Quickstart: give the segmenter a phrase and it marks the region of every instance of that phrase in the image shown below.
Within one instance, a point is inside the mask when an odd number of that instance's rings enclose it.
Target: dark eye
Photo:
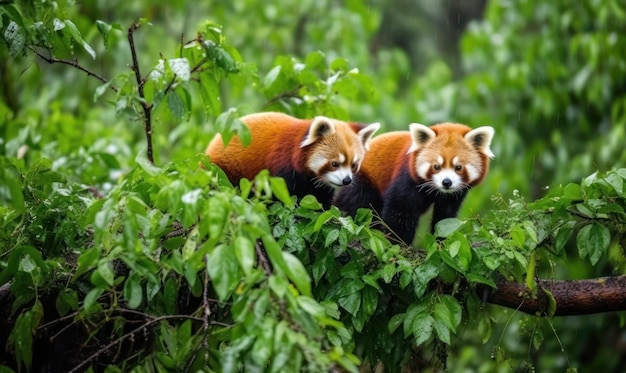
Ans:
[[[456,165],[455,167],[455,171],[457,172],[461,171],[463,167],[461,166],[463,165]]]
[[[339,163],[335,161],[332,161],[331,163],[332,167],[337,168],[339,167]]]
[[[439,171],[441,170],[441,166],[437,164],[436,164],[434,165],[433,166],[434,170]]]
[[[352,170],[357,170],[358,168],[358,163],[353,163],[352,166]]]

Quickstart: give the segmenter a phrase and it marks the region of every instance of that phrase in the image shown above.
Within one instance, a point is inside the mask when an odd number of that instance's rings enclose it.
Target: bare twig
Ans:
[[[205,354],[205,361],[209,361],[209,351],[208,344],[209,328],[209,324],[211,313],[208,298],[208,290],[209,278],[208,271],[204,271],[203,305],[204,323],[203,327],[204,329],[204,338],[202,343]],[[204,259],[206,265],[207,255]]]
[[[50,64],[58,63],[68,65],[73,67],[84,72],[89,76],[91,76],[97,79],[103,83],[108,83],[108,80],[102,76],[86,68],[79,63],[77,59],[71,60],[58,59],[52,55],[47,56],[32,46],[28,46],[29,49],[39,57],[45,61]],[[115,92],[119,92],[117,88],[111,85],[108,87]]]
[[[151,113],[152,105],[148,104],[145,99],[144,86],[145,82],[142,78],[140,71],[133,35],[136,30],[142,25],[138,23],[133,23],[128,30],[128,37],[132,60],[132,65],[131,67],[134,73],[136,79],[138,91],[140,98],[140,102],[143,112],[144,117],[143,119],[147,145],[147,158],[153,165],[154,163],[152,141],[152,132]]]
[[[267,275],[271,275],[272,273],[272,268],[267,258],[264,250],[261,246],[260,242],[255,243],[255,249],[258,257],[259,262],[261,266],[264,270]]]
[[[283,99],[288,98],[302,98],[300,97],[302,96],[298,95],[298,91],[303,87],[303,85],[299,85],[290,91],[284,92],[280,94],[275,96],[268,101],[263,105],[264,108],[269,106]]]
[[[154,318],[148,314],[140,313],[144,316],[152,319],[132,331],[113,341],[103,347],[88,357],[68,372],[71,373],[82,371],[82,368],[102,354],[114,347],[120,344],[126,340],[134,337],[136,333],[144,330],[154,324],[162,321],[174,319],[189,319],[197,321],[204,321],[201,319],[196,317],[184,315],[165,315]]]

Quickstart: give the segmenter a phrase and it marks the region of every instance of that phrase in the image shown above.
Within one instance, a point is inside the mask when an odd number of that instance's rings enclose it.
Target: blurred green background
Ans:
[[[410,122],[432,124],[442,121],[462,122],[471,126],[492,125],[497,131],[491,148],[496,155],[486,181],[471,192],[460,215],[485,214],[517,190],[530,201],[544,194],[549,187],[579,180],[595,171],[625,166],[626,152],[626,4],[621,0],[497,1],[475,0],[376,0],[284,0],[279,2],[231,1],[84,0],[76,3],[67,18],[72,20],[99,56],[94,61],[82,50],[74,50],[82,64],[107,78],[129,71],[130,58],[125,32],[112,33],[107,50],[95,26],[96,20],[120,24],[123,30],[142,16],[152,23],[135,34],[142,71],[148,71],[162,54],[167,58],[175,56],[181,39],[189,40],[206,19],[222,25],[227,42],[239,51],[245,64],[238,85],[224,81],[219,86],[222,111],[233,107],[241,114],[264,110],[284,110],[298,116],[324,114],[355,121],[383,123],[383,131],[406,129]],[[31,55],[10,59],[7,48],[0,48],[0,149],[9,157],[22,152],[26,160],[44,156],[54,160],[55,167],[67,170],[84,183],[101,185],[104,191],[120,173],[102,174],[99,163],[111,161],[101,154],[112,154],[122,173],[145,147],[143,127],[115,114],[107,94],[94,103],[93,95],[100,82],[64,65],[49,65]],[[539,372],[563,371],[573,364],[583,371],[602,369],[615,372],[625,370],[626,336],[619,315],[569,317],[542,324],[544,342],[538,351],[526,333],[540,325],[507,310],[495,309],[493,315],[503,326],[486,345],[463,334],[464,346],[456,345],[449,358],[449,371],[525,371],[530,358]],[[274,92],[262,83],[282,58],[302,61],[318,50],[328,62],[340,60],[368,78],[324,97],[334,104],[318,106],[321,112],[300,112],[275,100]],[[189,121],[182,123],[157,118],[154,127],[157,163],[188,158],[202,151],[215,131],[213,124],[218,113],[206,112],[196,99]],[[611,274],[612,268],[589,268],[578,263],[573,253],[556,277],[579,278]],[[518,358],[519,366],[498,365],[492,357],[496,353]],[[89,162],[84,162],[86,152],[94,155]]]

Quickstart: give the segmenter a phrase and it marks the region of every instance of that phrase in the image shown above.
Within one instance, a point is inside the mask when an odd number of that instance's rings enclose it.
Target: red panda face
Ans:
[[[417,177],[426,181],[426,185],[433,190],[445,193],[453,193],[463,189],[471,187],[479,183],[484,177],[488,168],[489,158],[493,158],[493,154],[490,149],[490,144],[494,134],[493,127],[480,127],[473,130],[465,125],[446,123],[429,127],[419,124],[410,124],[410,130],[412,141],[409,153],[415,152],[415,158],[414,167]]]
[[[316,117],[311,124],[307,137],[301,144],[302,149],[308,146],[306,168],[316,175],[316,180],[333,188],[339,188],[351,183],[354,175],[359,169],[364,158],[368,145],[369,140],[380,127],[379,123],[370,124],[356,133],[348,123],[323,117]]]

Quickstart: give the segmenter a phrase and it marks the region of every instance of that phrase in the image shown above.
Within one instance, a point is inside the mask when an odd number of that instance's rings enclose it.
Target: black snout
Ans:
[[[446,178],[442,180],[442,186],[447,189],[451,187],[452,185],[452,181],[448,178]]]
[[[346,176],[343,180],[343,182],[342,180],[343,185],[349,185],[351,183],[352,179],[350,176]]]

